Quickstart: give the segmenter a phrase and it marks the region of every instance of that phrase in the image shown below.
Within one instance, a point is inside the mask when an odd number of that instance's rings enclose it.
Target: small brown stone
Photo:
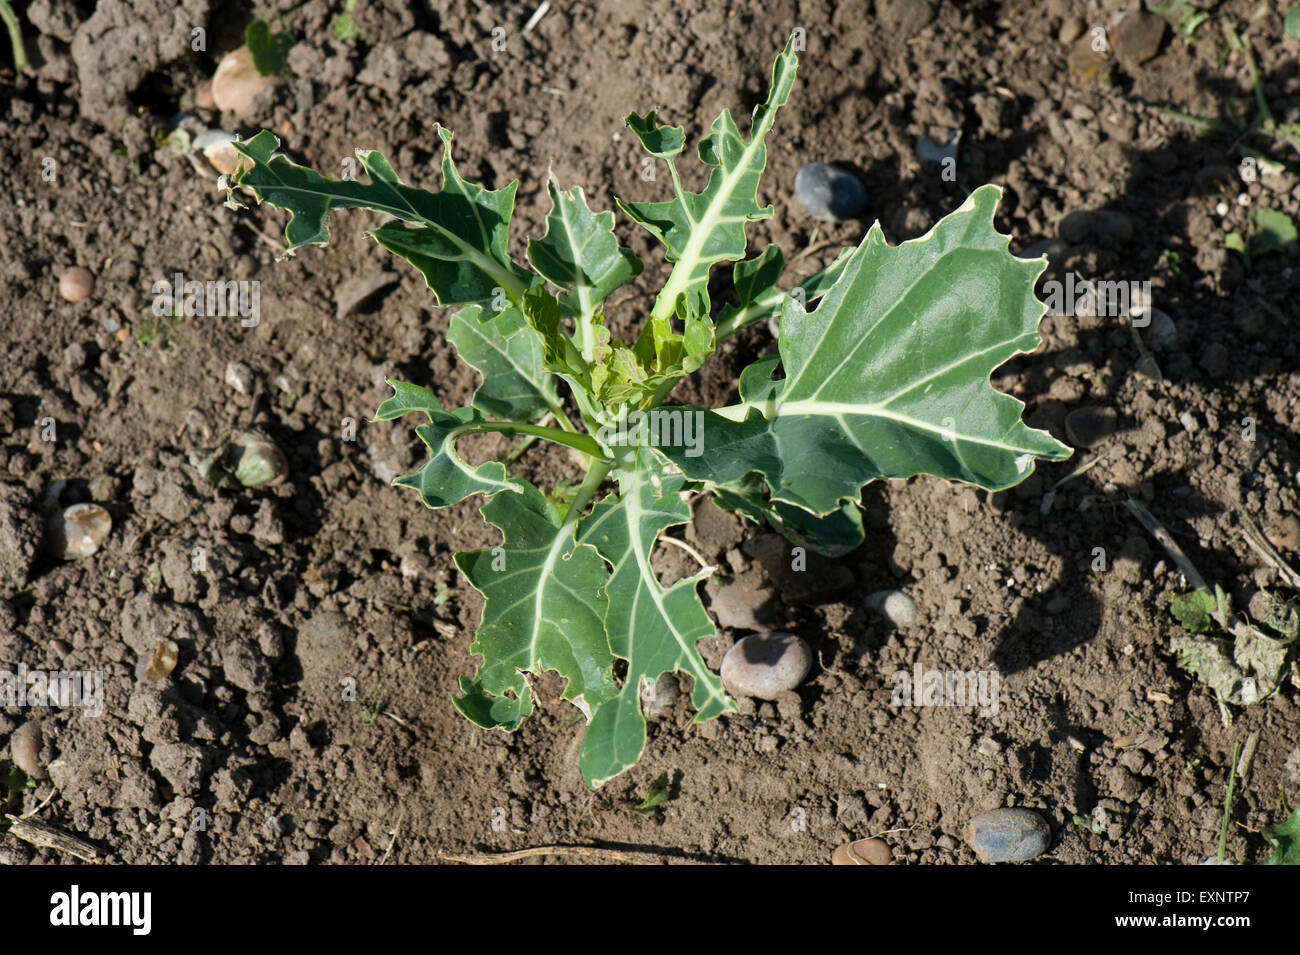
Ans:
[[[246,47],[241,47],[222,58],[212,81],[212,97],[216,106],[223,111],[241,115],[248,112],[258,94],[278,81],[274,75],[262,76],[254,65],[251,53]]]
[[[870,838],[860,840],[837,847],[832,854],[832,865],[888,865],[892,863],[892,852],[889,846],[882,840]]]
[[[94,292],[95,280],[91,272],[84,268],[78,267],[72,267],[64,271],[60,277],[59,284],[59,290],[62,297],[69,302],[78,302],[88,297]]]
[[[1157,54],[1165,31],[1166,23],[1161,17],[1141,11],[1130,13],[1120,13],[1111,22],[1109,32],[1110,41],[1119,60],[1125,65],[1130,67],[1138,65],[1152,58]]]
[[[1107,69],[1106,53],[1097,51],[1094,47],[1094,38],[1091,32],[1086,33],[1077,39],[1071,49],[1067,59],[1067,63],[1070,74],[1080,80],[1089,80],[1097,78]]]

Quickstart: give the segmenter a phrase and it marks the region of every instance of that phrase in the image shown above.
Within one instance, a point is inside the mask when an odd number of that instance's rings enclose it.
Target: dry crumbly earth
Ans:
[[[1210,20],[1191,43],[1167,30],[1157,56],[1101,81],[1072,74],[1058,33],[1068,17],[1094,26],[1135,3],[843,2],[558,4],[525,34],[535,3],[425,5],[361,0],[353,14],[361,38],[340,41],[331,27],[340,3],[36,0],[25,12],[34,75],[0,71],[0,144],[7,173],[0,286],[0,666],[104,671],[105,714],[0,709],[0,745],[26,720],[40,720],[49,779],[23,797],[28,810],[57,790],[40,817],[125,862],[435,862],[441,854],[593,842],[655,849],[666,860],[824,863],[841,841],[884,833],[900,862],[975,863],[961,836],[970,815],[1006,804],[1039,809],[1054,829],[1044,863],[1197,862],[1214,853],[1233,748],[1258,730],[1259,748],[1232,814],[1228,856],[1255,863],[1268,853],[1262,832],[1300,788],[1300,712],[1295,684],[1224,723],[1210,692],[1177,669],[1167,647],[1177,628],[1158,599],[1181,584],[1172,563],[1123,506],[1131,495],[1168,525],[1203,573],[1240,601],[1279,580],[1240,539],[1243,518],[1284,529],[1275,543],[1295,562],[1300,546],[1282,522],[1296,512],[1300,425],[1295,254],[1244,260],[1223,245],[1260,205],[1300,216],[1296,155],[1250,184],[1238,178],[1231,138],[1202,139],[1160,108],[1218,117],[1254,110],[1246,64]],[[705,598],[726,626],[701,648],[712,667],[744,630],[776,625],[803,635],[821,661],[794,699],[694,726],[687,697],[653,727],[642,764],[595,793],[582,786],[576,759],[584,727],[552,678],[539,680],[539,712],[514,736],[477,731],[450,706],[482,605],[451,554],[497,542],[471,502],[436,513],[387,481],[422,459],[410,422],[369,423],[391,376],[430,386],[450,407],[464,403],[476,380],[445,339],[446,321],[420,279],[363,235],[373,215],[337,214],[330,246],[274,261],[285,215],[268,207],[230,212],[214,184],[157,139],[253,18],[282,16],[294,38],[289,78],[242,116],[199,115],[240,134],[270,127],[297,159],[336,173],[355,146],[380,149],[411,184],[438,187],[436,121],[455,131],[461,174],[495,188],[520,179],[513,252],[544,229],[547,169],[607,210],[616,197],[663,198],[668,184],[642,180],[641,152],[622,117],[657,106],[695,140],[724,106],[745,115],[764,94],[772,59],[793,27],[807,31],[797,86],[774,131],[761,197],[776,213],[750,233],[754,250],[776,241],[805,275],[879,219],[892,242],[920,235],[984,181],[1005,188],[999,223],[1018,251],[1049,252],[1052,274],[1150,281],[1178,336],[1156,352],[1164,382],[1140,372],[1131,330],[1113,319],[1048,316],[1041,350],[1000,369],[993,383],[1027,401],[1027,421],[1064,439],[1063,417],[1082,405],[1115,409],[1118,433],[1000,495],[926,479],[866,488],[867,544],[793,575],[775,538],[701,501],[685,539],[720,569]],[[261,492],[214,491],[187,464],[188,454],[249,423],[267,430],[289,454],[290,481]],[[182,270],[188,278],[261,282],[261,322],[192,317],[147,339],[152,284]],[[997,713],[891,706],[893,672],[924,668],[1000,671],[1004,695]],[[1299,46],[1251,1],[1217,4],[1254,41],[1266,93],[1279,120],[1300,122]],[[115,528],[97,555],[65,564],[39,553],[42,520],[101,478]],[[793,198],[794,173],[807,161],[839,162],[862,176],[871,205],[864,220],[818,227]],[[739,370],[772,345],[762,323],[724,344],[713,366],[678,388],[680,400],[725,404]],[[624,219],[618,231],[648,267],[610,319],[626,335],[664,275],[658,250]],[[180,643],[180,663],[163,690],[136,681],[135,661],[166,636]],[[401,280],[362,310],[336,319],[336,290],[391,268]],[[898,630],[862,606],[865,594],[891,587],[912,595],[920,620]],[[956,182],[916,157],[919,136],[962,130]],[[517,462],[520,475],[547,485],[579,474],[563,453],[533,447]],[[74,264],[97,275],[96,293],[74,306],[58,297],[58,275]],[[0,862],[51,863],[66,857],[2,836]],[[229,361],[250,365],[259,389],[243,396],[223,381]],[[666,772],[671,798],[650,814],[630,810]],[[1062,488],[1046,516],[1039,503],[1052,484],[1094,456],[1100,463]],[[683,552],[659,548],[667,578],[691,571]],[[1073,824],[1100,806],[1108,821],[1098,834]],[[1065,216],[1083,209],[1115,212],[1063,230]],[[207,27],[207,53],[190,51],[190,27]],[[207,572],[190,571],[193,548],[205,548]],[[355,442],[341,440],[344,418],[358,422]]]

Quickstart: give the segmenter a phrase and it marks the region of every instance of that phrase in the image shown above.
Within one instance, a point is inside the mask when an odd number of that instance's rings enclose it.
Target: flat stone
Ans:
[[[865,188],[855,176],[836,167],[820,163],[811,163],[802,167],[796,175],[795,188],[797,198],[809,214],[823,221],[839,221],[858,217],[865,210],[867,199]]]
[[[813,659],[811,650],[802,639],[791,634],[772,631],[748,636],[737,642],[725,655],[721,668],[721,676],[726,687],[733,695],[772,700],[798,686],[810,672]]]
[[[1127,66],[1136,66],[1154,57],[1158,52],[1166,27],[1166,21],[1158,16],[1141,11],[1118,14],[1112,22],[1109,30],[1110,40],[1118,59]]]
[[[884,841],[877,839],[864,839],[836,847],[832,855],[832,865],[888,865],[892,863],[892,851]]]
[[[1051,830],[1047,823],[1038,813],[1022,808],[1001,808],[975,816],[970,820],[966,832],[966,840],[981,861],[987,863],[1025,861],[1033,859],[1047,851],[1051,842]]]

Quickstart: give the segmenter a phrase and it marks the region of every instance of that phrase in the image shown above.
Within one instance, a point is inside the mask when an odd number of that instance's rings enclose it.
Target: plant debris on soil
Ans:
[[[405,5],[394,0],[256,2],[243,23],[208,0],[35,0],[21,12],[28,68],[0,56],[0,144],[7,169],[0,264],[0,671],[88,674],[86,706],[19,706],[0,696],[0,862],[251,863],[509,861],[829,863],[837,847],[869,838],[887,842],[894,864],[979,863],[966,826],[993,809],[1029,808],[1051,829],[1037,863],[1198,863],[1222,851],[1228,862],[1296,861],[1294,804],[1300,791],[1300,686],[1293,674],[1255,704],[1226,703],[1179,665],[1170,601],[1192,589],[1177,563],[1125,506],[1136,499],[1236,608],[1296,597],[1285,570],[1246,542],[1244,527],[1258,524],[1281,559],[1300,567],[1300,344],[1294,223],[1300,222],[1300,153],[1287,137],[1300,118],[1299,42],[1249,0],[1212,3],[1209,18],[1113,22],[1132,2],[946,3],[918,0],[556,4],[530,24],[538,3]],[[661,198],[623,117],[652,105],[696,142],[723,106],[739,117],[764,95],[772,55],[796,28],[805,30],[799,83],[772,136],[760,198],[776,212],[751,232],[751,255],[779,242],[800,280],[879,220],[892,243],[920,236],[986,181],[1004,188],[998,224],[1020,257],[1048,256],[1044,282],[1148,282],[1159,324],[1062,307],[1042,320],[1043,347],[998,369],[992,384],[1026,402],[1025,422],[1067,441],[1066,416],[1088,408],[1089,446],[997,495],[929,478],[869,485],[862,498],[867,544],[794,573],[770,533],[700,500],[683,542],[717,570],[702,590],[721,635],[700,648],[715,673],[736,639],[773,628],[799,636],[815,658],[807,681],[773,701],[741,698],[739,713],[695,726],[687,692],[659,694],[642,763],[595,792],[583,786],[577,760],[584,727],[555,678],[536,681],[537,714],[514,735],[476,730],[451,707],[482,605],[451,556],[499,542],[473,501],[428,512],[390,482],[419,463],[424,447],[405,423],[371,421],[392,377],[423,385],[457,408],[476,386],[418,272],[390,273],[388,254],[363,234],[374,215],[338,212],[330,243],[279,263],[285,216],[268,206],[231,211],[210,170],[175,130],[274,131],[288,156],[344,177],[355,147],[379,149],[418,186],[438,188],[436,122],[456,131],[460,172],[492,189],[520,179],[511,253],[545,230],[547,170],[607,210],[616,195]],[[736,374],[774,345],[763,321],[734,336],[674,396],[710,408],[735,400]],[[261,76],[244,112],[218,111],[207,83],[253,21],[279,79]],[[795,174],[813,161],[853,174],[865,188],[866,211],[844,222],[815,219],[795,197]],[[897,704],[898,674],[994,674],[994,706]],[[622,218],[615,228],[648,269],[608,310],[612,334],[629,339],[667,271],[649,237]],[[476,461],[517,453],[516,473],[560,487],[581,474],[564,450],[490,436],[472,446]],[[154,306],[159,287],[179,282],[259,283],[257,312]],[[46,524],[72,505],[95,502],[112,520],[93,553],[70,560],[50,551]],[[193,463],[248,432],[277,452],[254,481],[238,479],[235,456],[201,475]],[[699,571],[686,548],[658,547],[654,561],[665,582]],[[946,145],[952,164],[917,154],[921,140]],[[712,297],[727,301],[730,269],[717,269]],[[1100,28],[1118,48],[1079,50]],[[887,616],[868,595],[900,591]],[[1245,769],[1233,753],[1255,738]]]

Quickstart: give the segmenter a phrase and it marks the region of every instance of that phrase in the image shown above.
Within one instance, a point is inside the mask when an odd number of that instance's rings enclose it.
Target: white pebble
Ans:
[[[913,600],[903,592],[896,590],[878,591],[868,596],[865,601],[866,606],[882,615],[897,627],[906,627],[914,625],[919,619],[920,615],[917,607]]]

